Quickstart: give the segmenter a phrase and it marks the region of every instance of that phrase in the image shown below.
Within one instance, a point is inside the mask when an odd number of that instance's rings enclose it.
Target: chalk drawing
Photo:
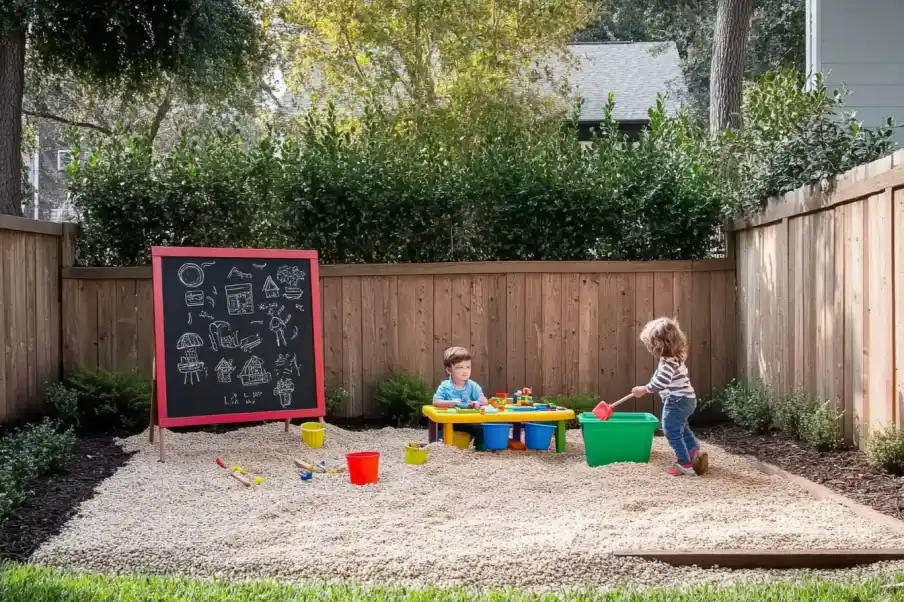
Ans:
[[[186,263],[181,266],[178,271],[177,274],[180,281],[184,286],[191,288],[200,287],[204,280],[204,273],[201,267],[194,263]]]
[[[271,379],[271,374],[265,370],[263,360],[256,356],[252,356],[245,363],[239,377],[242,385],[246,387],[255,386],[268,383]]]
[[[184,374],[184,384],[196,384],[200,382],[202,372],[206,374],[206,365],[198,358],[198,348],[204,345],[203,339],[197,334],[192,332],[186,332],[177,340],[177,349],[184,352],[177,367],[180,373]]]
[[[223,384],[232,382],[232,373],[235,368],[232,360],[229,360],[222,358],[215,368],[218,382]]]
[[[249,315],[254,313],[254,304],[252,286],[250,283],[239,283],[225,286],[225,291],[227,302],[227,308],[228,314],[233,316],[242,315]]]
[[[227,278],[236,277],[240,279],[251,279],[253,274],[248,273],[244,273],[234,266],[228,274]]]

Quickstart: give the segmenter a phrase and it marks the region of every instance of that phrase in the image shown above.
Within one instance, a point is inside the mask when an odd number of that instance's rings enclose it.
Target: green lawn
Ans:
[[[366,590],[341,587],[300,587],[280,585],[270,582],[232,584],[186,579],[172,579],[141,577],[127,577],[113,578],[100,575],[67,573],[30,565],[0,564],[0,599],[4,602],[157,602],[181,601],[202,602],[280,602],[289,601],[334,602],[514,602],[528,601],[609,602],[649,601],[668,602],[729,602],[744,601],[797,602],[818,601],[835,602],[904,601],[904,591],[885,587],[890,583],[904,581],[904,575],[892,575],[855,584],[840,584],[813,581],[804,583],[738,587],[721,589],[700,588],[686,592],[662,590],[644,594],[624,592],[590,595],[538,596],[509,592],[499,592],[487,595],[476,595],[453,589],[426,590],[376,589]]]

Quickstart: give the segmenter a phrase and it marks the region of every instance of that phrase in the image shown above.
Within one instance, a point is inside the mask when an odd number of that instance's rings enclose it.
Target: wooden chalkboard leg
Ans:
[[[165,450],[164,437],[165,429],[161,428],[159,430],[159,451],[160,455],[159,462],[165,462],[166,460]]]
[[[287,433],[289,432],[290,420],[291,419],[287,419],[285,422],[285,432]]]

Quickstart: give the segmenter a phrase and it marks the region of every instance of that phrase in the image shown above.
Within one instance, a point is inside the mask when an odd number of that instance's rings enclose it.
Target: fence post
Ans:
[[[68,301],[63,276],[63,269],[73,267],[76,259],[76,250],[77,224],[72,222],[63,222],[62,227],[62,234],[59,239],[59,268],[57,274],[58,282],[60,319],[59,324],[59,354],[58,363],[59,369],[58,380],[62,381],[65,376],[65,359],[66,355],[65,348],[66,341],[65,334],[66,305]]]

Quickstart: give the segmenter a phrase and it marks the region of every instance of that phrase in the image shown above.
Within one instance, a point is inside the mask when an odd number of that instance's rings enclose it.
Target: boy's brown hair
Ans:
[[[443,363],[445,368],[449,369],[453,366],[463,361],[471,360],[472,358],[470,352],[462,346],[454,346],[446,349],[443,356]]]
[[[645,325],[640,335],[640,339],[644,344],[650,353],[658,357],[674,358],[684,362],[688,356],[688,345],[686,336],[675,319],[664,317],[660,317],[649,322]]]

